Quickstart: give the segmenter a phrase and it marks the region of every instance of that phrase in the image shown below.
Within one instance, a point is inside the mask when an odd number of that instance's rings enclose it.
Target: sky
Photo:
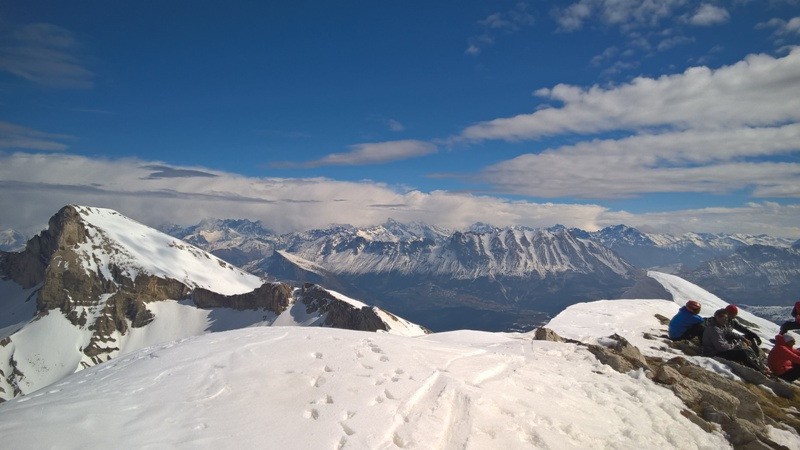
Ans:
[[[650,232],[725,232],[800,237],[800,0],[664,1],[599,0],[541,1],[230,2],[0,1],[0,227],[35,234],[60,207],[70,203],[112,208],[149,225],[194,224],[206,217],[258,219],[278,233],[338,224],[373,225],[387,220],[418,221],[459,229],[476,222],[543,227],[559,224],[591,230],[622,223]]]

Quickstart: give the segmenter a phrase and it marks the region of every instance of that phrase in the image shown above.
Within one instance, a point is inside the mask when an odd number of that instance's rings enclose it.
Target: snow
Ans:
[[[306,271],[318,274],[323,274],[327,271],[324,268],[312,262],[282,250],[278,250],[277,253],[278,253],[285,258],[290,262],[295,265]]]
[[[0,361],[8,361],[13,356],[17,367],[25,376],[18,386],[24,395],[57,381],[73,373],[79,367],[83,354],[77,351],[91,337],[91,331],[77,328],[57,310],[32,322],[13,335],[11,343],[0,348]]]
[[[721,434],[704,432],[681,415],[682,403],[668,390],[638,376],[618,373],[600,363],[587,350],[573,344],[532,341],[530,335],[477,332],[452,332],[416,338],[326,328],[256,327],[205,335],[153,347],[89,368],[35,393],[0,405],[0,433],[7,448],[151,447],[186,448],[485,448],[730,448]]]
[[[342,294],[331,290],[327,290],[333,297],[350,305],[356,308],[360,309],[368,306],[364,303],[354,299],[348,297]]]
[[[661,448],[702,449],[731,448],[720,432],[707,433],[680,414],[686,407],[671,391],[650,381],[640,370],[622,374],[601,363],[582,345],[532,340],[532,334],[459,331],[410,337],[422,329],[373,307],[397,334],[368,332],[301,326],[322,323],[324,316],[307,313],[302,302],[295,302],[280,316],[261,311],[201,310],[187,302],[165,301],[147,304],[157,318],[145,327],[131,330],[120,343],[119,357],[73,374],[78,360],[42,372],[36,361],[62,353],[81,355],[73,349],[88,338],[87,331],[74,327],[57,310],[29,324],[5,347],[0,347],[0,358],[7,358],[15,347],[25,346],[24,373],[32,370],[43,388],[0,404],[0,435],[6,448],[321,448],[454,448],[477,449],[497,448],[620,449]],[[650,275],[673,294],[674,300],[605,300],[571,305],[547,325],[564,337],[602,345],[612,333],[621,334],[648,355],[670,357],[677,352],[644,334],[661,335],[666,329],[654,315],[672,316],[688,298],[699,300],[707,313],[725,305],[721,299],[677,277],[651,271]],[[790,449],[800,449],[800,435],[772,426],[770,437]],[[732,377],[720,363],[696,356],[689,360]],[[771,332],[778,325],[759,323],[760,332]],[[358,308],[362,303],[338,294],[332,294]],[[757,319],[742,310],[745,320]]]
[[[262,284],[262,280],[235,267],[204,251],[124,216],[113,210],[93,207],[74,206],[86,224],[89,237],[88,241],[80,245],[77,252],[85,256],[81,259],[87,271],[101,273],[108,279],[113,279],[108,267],[112,263],[121,268],[124,274],[133,280],[141,272],[177,280],[191,287],[201,287],[226,295],[240,294],[251,291]]]

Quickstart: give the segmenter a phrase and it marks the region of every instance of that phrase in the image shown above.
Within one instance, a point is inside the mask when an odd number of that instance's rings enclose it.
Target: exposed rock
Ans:
[[[266,283],[252,291],[247,293],[227,296],[201,288],[197,288],[192,291],[192,299],[197,306],[203,308],[215,308],[224,307],[239,310],[249,310],[264,309],[279,314],[286,310],[291,301],[293,288],[289,285],[285,283]]]
[[[326,314],[325,325],[333,327],[365,331],[387,330],[387,326],[374,311],[373,309],[367,306],[359,308],[335,297],[329,292],[319,286],[307,283],[299,290],[299,298],[306,306],[306,313],[318,312]]]
[[[671,319],[668,318],[660,314],[655,314],[655,318],[658,320],[661,325],[668,325]]]
[[[43,282],[45,278],[45,273],[53,256],[60,247],[68,248],[84,240],[86,235],[86,231],[75,208],[67,205],[49,220],[49,228],[38,235],[29,240],[24,251],[17,253],[8,253],[0,261],[0,273],[10,278],[27,289]]]
[[[653,379],[655,381],[662,384],[673,385],[680,381],[681,375],[677,370],[672,367],[665,365],[661,365],[657,370]]]
[[[794,415],[791,411],[797,411],[800,389],[793,385],[762,376],[750,376],[753,370],[728,361],[721,361],[731,367],[735,374],[745,373],[744,381],[726,378],[692,363],[682,357],[676,357],[667,361],[653,357],[643,358],[638,349],[619,336],[614,335],[608,338],[613,344],[604,346],[584,344],[600,361],[623,373],[627,373],[636,368],[653,369],[652,380],[670,389],[685,403],[688,409],[682,414],[707,431],[715,431],[715,423],[723,430],[735,449],[777,449],[782,447],[769,439],[768,425],[779,427],[791,427],[800,433],[800,414]],[[548,340],[548,333],[543,331],[538,335]],[[769,387],[772,392],[759,386]]]
[[[565,339],[558,335],[557,333],[550,329],[545,327],[539,327],[534,330],[533,336],[534,340],[539,340],[555,342],[565,342]]]
[[[616,334],[609,337],[613,342],[610,346],[588,345],[588,349],[597,357],[599,361],[610,366],[619,372],[626,373],[632,370],[642,369],[649,370],[650,368],[646,360],[637,347],[633,346],[624,338]]]

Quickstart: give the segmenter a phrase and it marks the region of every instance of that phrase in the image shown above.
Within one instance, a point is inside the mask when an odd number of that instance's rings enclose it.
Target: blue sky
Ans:
[[[505,225],[551,226],[557,223],[591,229],[623,222],[646,230],[761,233],[800,238],[800,53],[800,3],[796,0],[701,2],[684,0],[634,1],[625,0],[410,2],[66,2],[0,0],[0,228],[37,229],[63,204],[77,203],[114,208],[145,223],[192,223],[209,216],[257,219],[281,232],[334,223],[374,224],[391,217],[404,221],[416,220],[457,228],[476,221]]]

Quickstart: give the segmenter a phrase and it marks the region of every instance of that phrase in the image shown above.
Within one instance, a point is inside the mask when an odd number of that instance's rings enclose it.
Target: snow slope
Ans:
[[[416,337],[335,329],[272,326],[210,333],[143,349],[74,374],[35,393],[0,404],[0,445],[7,448],[143,448],[394,448],[445,449],[534,448],[571,449],[604,448],[627,449],[656,448],[715,449],[731,447],[719,432],[707,433],[680,414],[685,406],[667,389],[652,382],[639,370],[624,375],[602,364],[582,345],[533,340],[530,334],[459,331]],[[547,325],[565,337],[596,343],[617,332],[650,355],[669,356],[671,350],[643,335],[664,331],[654,314],[670,317],[687,298],[696,298],[708,309],[720,306],[712,295],[675,277],[651,273],[675,295],[675,300],[610,300],[572,305]],[[800,435],[774,428],[771,438],[791,449],[800,449]],[[723,366],[710,359],[694,358],[709,368],[724,374]],[[304,312],[292,308],[291,318],[298,322]],[[202,317],[191,320],[202,325]]]
[[[109,270],[111,264],[120,268],[123,274],[134,280],[139,273],[146,273],[155,276],[177,280],[192,288],[200,287],[226,295],[238,294],[251,291],[262,284],[262,279],[245,272],[206,252],[142,224],[109,209],[73,205],[87,225],[88,240],[77,249],[86,270],[97,273],[103,273],[106,279],[114,279]]]
[[[278,327],[246,329],[206,335],[154,347],[85,370],[34,394],[0,405],[0,437],[7,448],[81,447],[352,448],[729,448],[722,435],[705,433],[681,415],[682,403],[669,391],[646,380],[642,374],[623,375],[599,363],[588,351],[575,345],[536,341],[525,335],[461,331],[415,338],[332,329]]]

